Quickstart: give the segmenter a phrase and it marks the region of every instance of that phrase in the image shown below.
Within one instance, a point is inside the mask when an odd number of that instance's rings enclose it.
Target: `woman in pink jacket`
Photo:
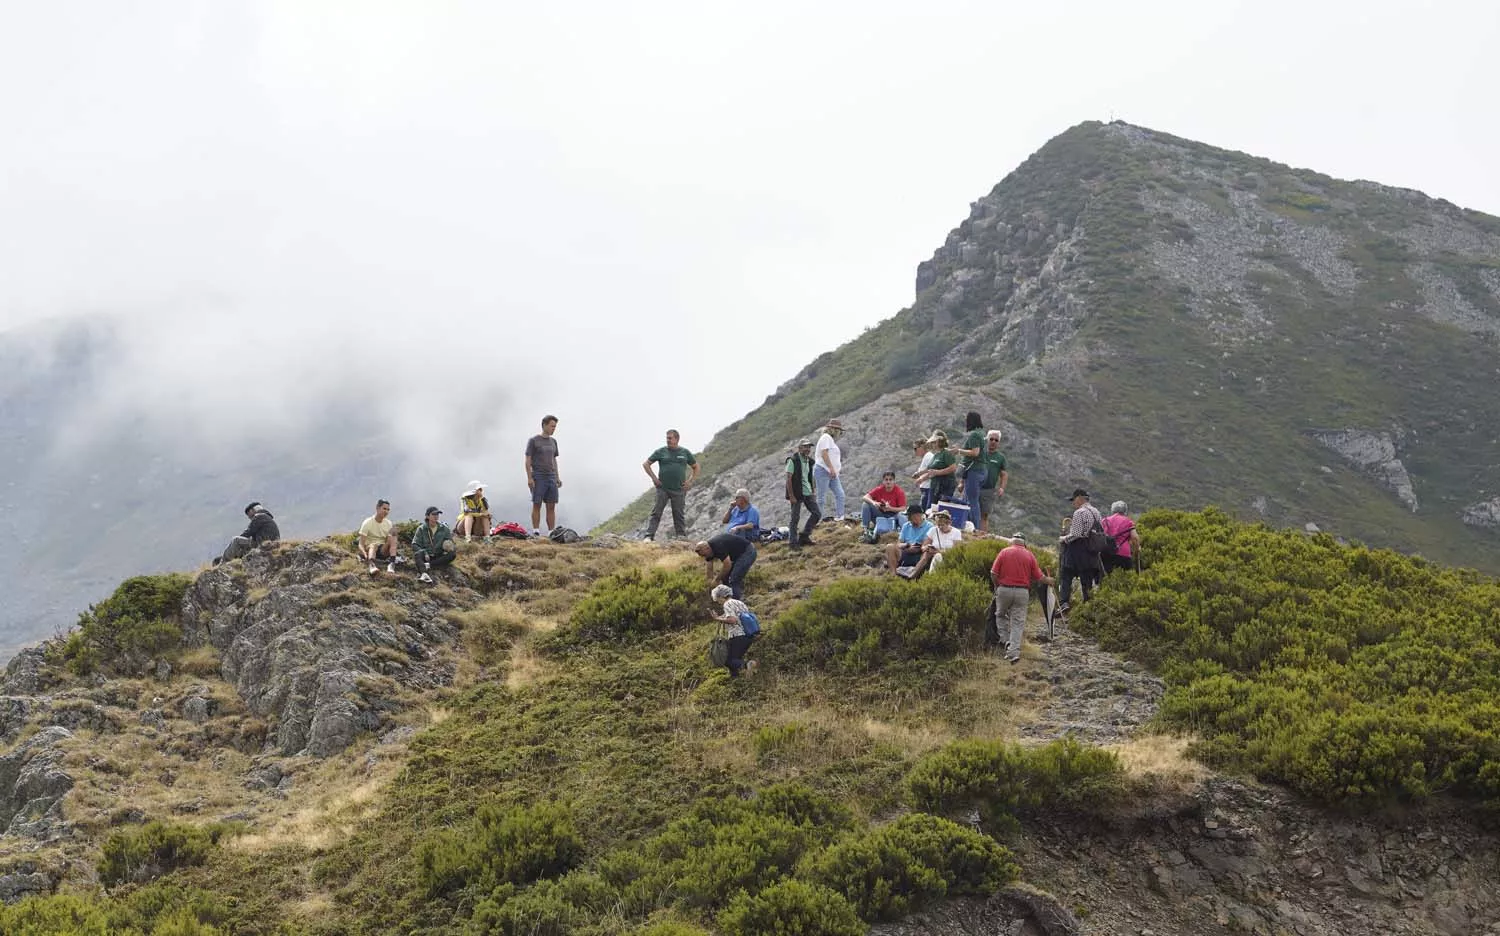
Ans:
[[[1101,520],[1105,532],[1113,538],[1116,545],[1115,555],[1102,554],[1105,575],[1116,569],[1133,569],[1140,542],[1138,531],[1134,522],[1127,514],[1127,504],[1122,501],[1115,501],[1111,507],[1111,514]]]

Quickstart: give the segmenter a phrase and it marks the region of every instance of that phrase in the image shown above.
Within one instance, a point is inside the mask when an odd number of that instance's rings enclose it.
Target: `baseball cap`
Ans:
[[[425,510],[424,516],[440,515],[444,512],[435,506],[430,506]]]

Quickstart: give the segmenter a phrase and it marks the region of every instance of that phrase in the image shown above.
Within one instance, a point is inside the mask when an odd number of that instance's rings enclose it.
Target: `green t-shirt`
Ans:
[[[810,459],[795,455],[787,459],[786,470],[787,475],[794,475],[798,472],[796,463],[799,459],[802,463],[801,494],[805,496],[811,496],[814,491],[812,479],[813,463]]]
[[[978,449],[982,456],[987,445],[986,432],[982,427],[968,432],[958,447],[962,449]],[[969,469],[979,459],[962,456],[959,461],[961,471]]]
[[[674,449],[664,446],[652,453],[648,461],[658,463],[658,476],[663,489],[673,492],[681,491],[687,478],[689,466],[696,464],[695,456],[685,447],[679,446]]]
[[[1000,474],[1006,469],[1006,460],[1004,454],[998,451],[993,453],[986,451],[980,456],[986,468],[986,479],[981,489],[997,490]]]
[[[946,468],[955,464],[956,458],[951,448],[945,448],[933,454],[933,458],[931,462],[928,466],[929,471],[937,471]]]

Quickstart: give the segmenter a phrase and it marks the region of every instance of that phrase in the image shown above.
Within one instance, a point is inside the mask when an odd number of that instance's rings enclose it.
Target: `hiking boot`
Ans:
[[[758,661],[753,660],[749,660],[745,662],[743,674],[746,676],[753,676],[759,666]]]
[[[379,570],[376,564],[372,563],[369,566],[369,574],[373,576],[378,574]]]
[[[799,537],[798,541],[799,545],[808,546],[816,545],[808,534],[804,533]]]
[[[419,581],[423,583],[432,584],[433,580],[429,573],[423,572],[419,577]]]

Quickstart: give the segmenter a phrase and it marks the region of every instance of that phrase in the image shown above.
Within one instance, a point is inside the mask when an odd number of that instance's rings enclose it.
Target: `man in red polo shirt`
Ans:
[[[1035,557],[1027,547],[1024,535],[1017,533],[1011,539],[1011,544],[999,552],[991,568],[991,576],[994,589],[997,630],[1004,632],[1008,620],[1007,661],[1013,664],[1019,662],[1031,586],[1040,581],[1052,585],[1053,579],[1044,575]]]
[[[882,483],[863,496],[862,519],[867,542],[873,542],[879,533],[894,531],[899,527],[901,517],[908,505],[904,490],[897,484],[894,471],[887,471],[883,474]]]

